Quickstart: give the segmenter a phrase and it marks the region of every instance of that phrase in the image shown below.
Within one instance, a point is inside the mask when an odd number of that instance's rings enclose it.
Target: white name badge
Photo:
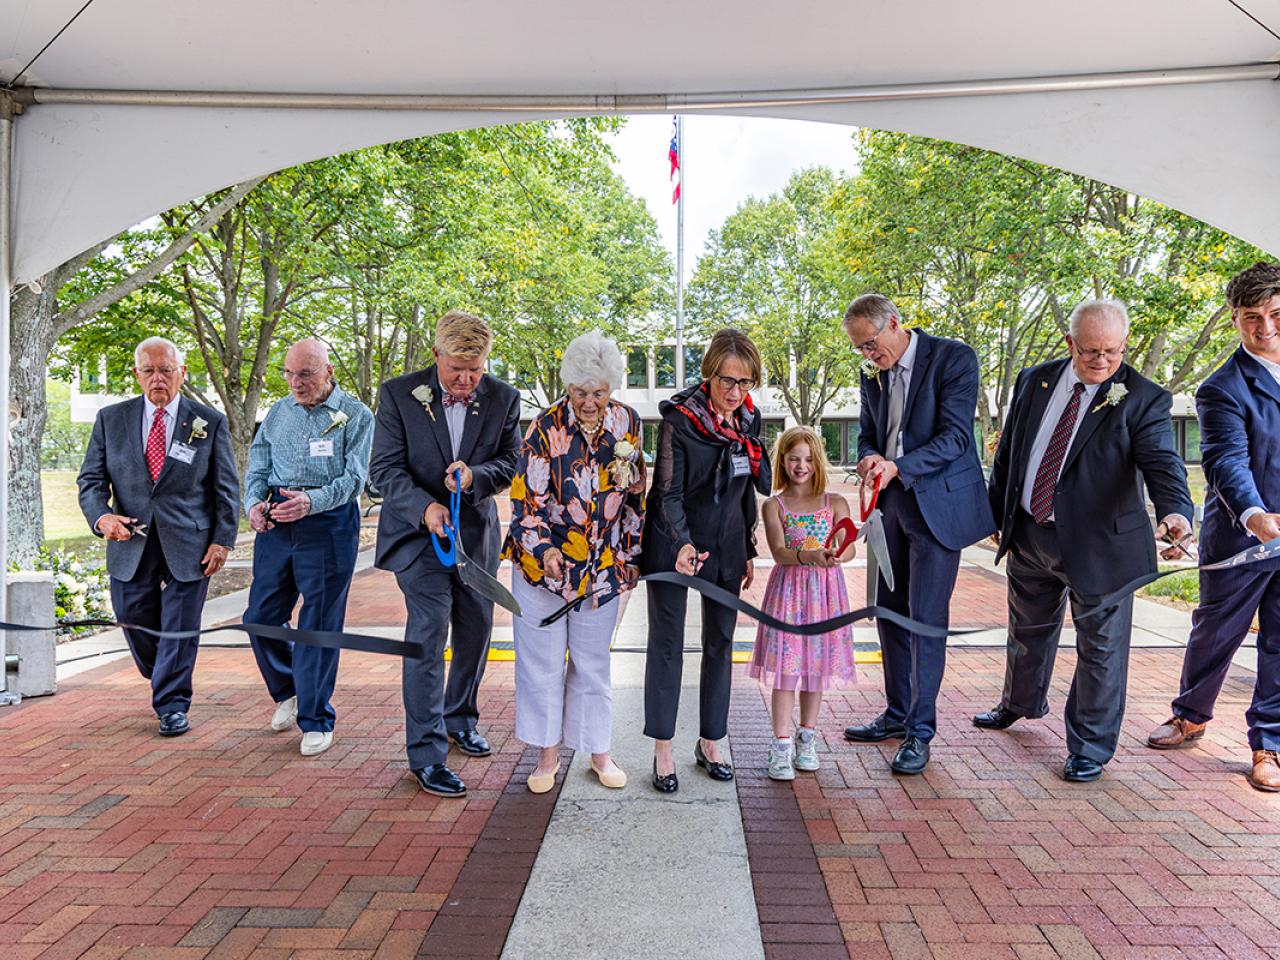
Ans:
[[[189,464],[192,463],[196,451],[194,447],[184,443],[176,442],[171,445],[169,452],[169,456],[181,462]]]
[[[331,439],[312,439],[310,442],[310,456],[315,457],[332,457],[334,454],[334,441]]]
[[[732,477],[738,477],[750,474],[750,465],[749,458],[744,455],[736,455],[731,457],[732,465]]]

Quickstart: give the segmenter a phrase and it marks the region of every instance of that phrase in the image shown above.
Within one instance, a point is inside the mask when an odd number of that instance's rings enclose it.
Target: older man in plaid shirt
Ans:
[[[297,623],[301,629],[341,631],[357,553],[360,521],[358,499],[367,477],[373,422],[369,408],[337,387],[325,345],[311,338],[294,344],[286,355],[284,373],[291,392],[271,408],[254,437],[245,482],[244,506],[255,532],[253,579],[245,622],[273,625],[288,624],[300,594],[304,599]],[[332,743],[335,712],[330,702],[336,679],[340,651],[252,636],[253,649],[269,692],[277,706],[270,725],[275,731],[287,730],[296,722],[303,732],[300,752],[306,757],[324,752]]]

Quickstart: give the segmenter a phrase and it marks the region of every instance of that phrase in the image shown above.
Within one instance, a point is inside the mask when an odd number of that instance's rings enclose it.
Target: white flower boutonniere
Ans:
[[[631,486],[635,479],[635,471],[634,460],[636,452],[635,445],[624,439],[615,444],[613,452],[615,459],[609,464],[608,468],[613,477],[615,487],[621,489]]]
[[[330,411],[331,421],[321,433],[321,437],[337,427],[339,429],[349,421],[349,416],[344,411],[338,410]]]
[[[428,385],[422,384],[412,390],[411,395],[420,402],[434,423],[435,417],[431,405],[434,400],[433,391]]]
[[[187,442],[189,444],[196,439],[203,439],[207,437],[206,429],[208,422],[202,418],[195,417],[192,423],[192,428]]]
[[[1113,382],[1110,386],[1107,393],[1100,403],[1093,408],[1093,412],[1097,412],[1105,407],[1111,407],[1118,406],[1123,400],[1127,394],[1127,388],[1121,383],[1117,382]]]
[[[881,368],[873,362],[869,361],[864,361],[861,366],[861,372],[862,376],[871,378],[878,386],[881,372]]]

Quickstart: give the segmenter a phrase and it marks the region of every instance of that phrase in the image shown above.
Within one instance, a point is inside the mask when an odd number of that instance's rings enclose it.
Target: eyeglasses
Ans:
[[[306,369],[298,371],[292,371],[287,368],[283,370],[283,375],[286,380],[308,380],[314,378],[321,372],[320,370]]]
[[[1084,350],[1079,348],[1075,348],[1076,354],[1084,360],[1090,362],[1103,359],[1108,361],[1121,358],[1125,355],[1128,347],[1122,347],[1106,350]]]
[[[149,378],[155,374],[159,374],[165,377],[169,377],[179,372],[180,368],[168,366],[158,367],[146,367],[135,368],[135,372],[143,378]]]
[[[748,392],[756,386],[756,380],[752,378],[745,378],[737,379],[730,377],[717,375],[714,379],[718,382],[720,386],[724,391],[728,392],[736,388],[742,392]]]
[[[611,391],[608,389],[599,389],[590,391],[571,386],[567,388],[567,393],[570,398],[576,402],[582,402],[590,398],[600,404],[609,398]]]
[[[860,344],[853,344],[855,350],[863,354],[868,354],[875,351],[877,348],[878,337],[884,333],[888,329],[889,323],[894,318],[890,318],[890,321],[886,321],[885,325],[880,328],[875,336]]]

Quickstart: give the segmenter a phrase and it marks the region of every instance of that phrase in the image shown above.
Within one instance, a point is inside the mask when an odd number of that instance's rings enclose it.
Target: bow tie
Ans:
[[[448,392],[444,392],[443,400],[443,404],[446,408],[457,404],[461,404],[468,407],[474,400],[475,396],[474,392],[469,394],[464,398],[458,398]]]

